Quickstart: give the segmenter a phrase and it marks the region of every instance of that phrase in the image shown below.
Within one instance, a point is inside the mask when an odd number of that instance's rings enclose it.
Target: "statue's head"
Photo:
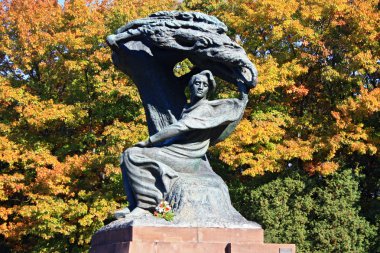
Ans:
[[[212,94],[213,94],[216,88],[216,83],[214,79],[213,75],[210,70],[205,70],[201,72],[192,76],[189,82],[189,86],[191,94],[193,98],[201,99],[206,98]]]

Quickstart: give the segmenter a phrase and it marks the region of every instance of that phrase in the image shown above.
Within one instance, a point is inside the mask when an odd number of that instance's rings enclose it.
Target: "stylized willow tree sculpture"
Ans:
[[[178,118],[186,101],[184,90],[187,84],[186,78],[177,78],[173,73],[173,67],[179,62],[187,58],[200,69],[208,69],[215,75],[231,83],[244,82],[249,89],[256,85],[257,77],[257,70],[248,58],[244,50],[226,35],[227,27],[217,18],[200,13],[192,12],[164,12],[155,13],[146,18],[133,21],[118,29],[115,34],[108,36],[107,41],[113,51],[113,59],[115,66],[131,77],[138,88],[146,111],[149,130],[150,134],[154,134],[158,130],[171,123],[171,116],[169,111]]]

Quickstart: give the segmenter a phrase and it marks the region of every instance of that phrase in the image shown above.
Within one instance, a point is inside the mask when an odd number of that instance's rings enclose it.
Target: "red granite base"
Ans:
[[[95,234],[92,239],[90,253],[169,253],[173,252],[188,253],[212,253],[216,252],[233,253],[295,253],[295,244],[265,244],[263,241],[263,229],[227,228],[192,228],[170,227],[128,227],[126,228],[109,231],[102,231]]]

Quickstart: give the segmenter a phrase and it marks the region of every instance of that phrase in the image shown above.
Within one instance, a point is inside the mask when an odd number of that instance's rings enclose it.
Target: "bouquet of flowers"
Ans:
[[[167,201],[161,201],[157,206],[155,209],[157,210],[154,212],[154,216],[160,218],[162,218],[168,221],[173,221],[174,217],[174,213],[172,210],[172,208]]]

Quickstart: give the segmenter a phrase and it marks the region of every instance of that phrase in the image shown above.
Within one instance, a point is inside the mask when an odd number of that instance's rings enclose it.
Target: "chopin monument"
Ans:
[[[227,27],[216,18],[202,13],[192,12],[163,11],[155,13],[146,18],[135,20],[118,29],[115,34],[107,36],[107,42],[112,50],[112,58],[115,66],[131,78],[138,88],[146,114],[150,137],[127,149],[121,156],[121,165],[124,186],[129,204],[128,208],[116,211],[115,215],[118,219],[99,230],[92,238],[91,252],[195,252],[295,252],[294,245],[264,244],[262,227],[254,222],[248,221],[235,210],[231,203],[227,187],[221,178],[213,172],[206,155],[208,147],[222,141],[229,136],[241,119],[248,100],[248,91],[257,84],[257,70],[248,58],[244,50],[226,35]],[[210,100],[217,86],[214,76],[236,85],[239,92],[239,98]],[[171,221],[155,217],[151,214],[162,201],[170,203],[175,218]],[[173,71],[174,65],[186,59],[190,60],[195,66],[189,73],[179,77],[175,76]],[[190,93],[189,99],[184,92],[188,86]]]

